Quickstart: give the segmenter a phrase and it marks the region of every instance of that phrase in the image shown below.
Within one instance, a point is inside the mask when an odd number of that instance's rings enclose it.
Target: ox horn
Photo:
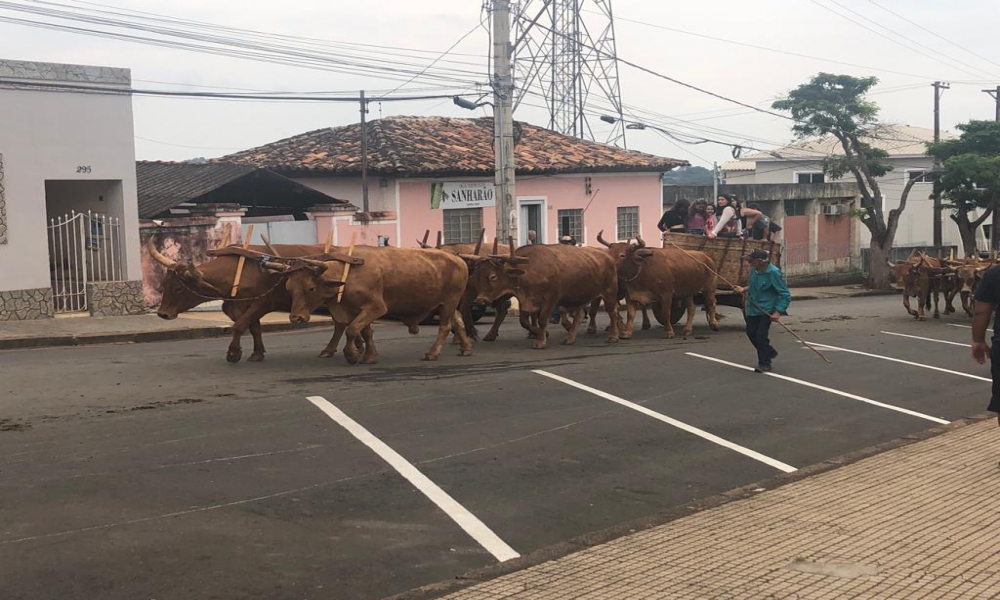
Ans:
[[[485,227],[481,231],[480,235],[474,250],[473,254],[478,256],[480,253],[485,236]]]
[[[439,230],[437,233],[437,240],[435,248],[441,248],[443,240],[443,235],[442,231]]]
[[[194,277],[200,280],[204,278],[204,273],[197,268],[194,263],[193,259],[188,259],[187,265],[187,271]]]
[[[169,269],[174,269],[180,266],[177,262],[173,261],[165,256],[156,249],[152,236],[148,241],[147,246],[148,251],[151,257],[157,262]]]
[[[327,270],[328,266],[325,262],[316,260],[301,258],[303,259],[297,259],[298,262],[307,266],[312,269],[317,276],[321,275]]]
[[[610,244],[603,238],[603,230],[604,229],[600,230],[597,236],[597,241],[603,245],[610,248]]]
[[[509,254],[512,259],[515,255],[515,248],[514,241],[512,236],[508,236]]]
[[[641,237],[641,235],[637,235],[635,239],[636,239],[637,243],[637,248],[643,248],[647,247],[645,242]]]
[[[499,236],[495,236],[493,247],[492,255],[498,255],[499,251]]]
[[[429,239],[430,230],[426,229],[422,240],[418,240],[418,243],[421,248],[426,248],[428,247],[427,243],[428,237]]]
[[[278,263],[272,261],[268,261],[261,264],[262,268],[272,271],[285,273],[291,268],[288,264]]]

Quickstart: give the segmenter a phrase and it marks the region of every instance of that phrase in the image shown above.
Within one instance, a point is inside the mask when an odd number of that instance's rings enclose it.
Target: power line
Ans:
[[[994,65],[1000,67],[1000,64],[965,47],[945,37],[940,35],[918,23],[892,10],[873,0],[869,0],[870,3],[885,11],[930,34],[952,45]]]
[[[646,73],[707,95],[765,114],[789,120],[795,120],[789,116],[764,109],[719,94],[663,74],[638,64],[606,52],[599,48],[585,44],[571,37],[535,22],[534,26],[547,30],[551,33],[583,47],[597,54],[629,66]],[[520,19],[525,20],[524,16],[519,16]]]
[[[926,75],[922,75],[875,67],[821,57],[744,42],[727,39],[665,26],[643,21],[626,18],[616,15],[616,20],[632,23],[663,30],[738,46],[747,47],[785,55],[854,67],[873,71],[877,71],[906,76],[926,79]]]
[[[461,37],[418,73],[414,75],[409,79],[399,85],[388,93],[392,93],[407,85],[426,72],[451,52],[456,47],[478,29],[482,24],[482,20]]]
[[[306,95],[233,93],[138,89],[132,88],[117,88],[94,85],[86,85],[40,82],[31,82],[8,78],[0,78],[0,86],[10,89],[27,88],[70,93],[88,93],[108,95],[130,95],[211,99],[328,102],[341,102],[358,103],[365,99],[359,97],[328,96]],[[377,99],[381,102],[426,100],[432,99],[453,98],[454,94],[437,94],[435,95],[398,96],[385,96]]]
[[[814,4],[826,10],[847,21],[879,36],[880,38],[893,43],[911,52],[915,52],[923,56],[952,68],[974,76],[978,74],[956,66],[945,61],[937,57],[906,45],[897,40],[887,36],[872,28],[819,2],[818,0],[809,0]],[[844,7],[834,0],[830,0],[839,6]],[[845,9],[851,12],[850,9]]]

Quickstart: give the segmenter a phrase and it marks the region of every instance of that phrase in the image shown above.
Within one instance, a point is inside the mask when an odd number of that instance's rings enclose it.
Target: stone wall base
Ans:
[[[53,317],[53,300],[51,288],[36,288],[34,289],[0,291],[0,321],[40,319]]]
[[[87,295],[90,314],[97,317],[108,316],[139,315],[146,312],[145,304],[143,298],[143,291],[142,280],[130,281],[92,282],[87,284]]]

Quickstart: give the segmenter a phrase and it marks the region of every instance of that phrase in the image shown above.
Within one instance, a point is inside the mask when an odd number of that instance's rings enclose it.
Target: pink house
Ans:
[[[359,244],[414,247],[426,230],[443,231],[445,243],[474,241],[484,227],[491,242],[496,223],[493,188],[493,123],[489,118],[393,117],[368,122],[369,211],[382,218],[358,222],[351,213],[313,210],[318,240],[325,240],[332,227],[334,244],[347,245],[353,231]],[[571,235],[584,244],[595,245],[598,232],[604,230],[604,239],[625,239],[639,235],[652,241],[658,238],[656,226],[662,212],[661,174],[687,162],[577,139],[524,123],[517,123],[515,159],[520,244],[526,243],[528,230],[535,230],[539,243],[556,243],[561,235]],[[266,167],[326,194],[362,207],[360,124],[320,129],[224,157],[224,161]]]

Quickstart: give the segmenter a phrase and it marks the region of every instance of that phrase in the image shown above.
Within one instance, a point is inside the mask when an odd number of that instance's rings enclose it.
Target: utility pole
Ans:
[[[987,89],[981,90],[990,95],[994,99],[996,108],[995,109],[995,121],[1000,122],[1000,84],[994,89]]]
[[[360,90],[360,135],[362,170],[362,212],[366,214],[369,213],[369,193],[367,173],[368,160],[367,153],[367,137],[366,116],[368,108],[364,90]]]
[[[933,193],[933,245],[937,247],[941,247],[943,243],[942,226],[942,205],[939,193]],[[934,142],[940,142],[940,101],[943,90],[950,89],[950,84],[939,81],[935,81],[932,85],[934,89]],[[935,163],[935,171],[940,167]]]
[[[516,205],[514,151],[513,100],[513,84],[511,67],[512,47],[510,40],[510,0],[495,0],[493,6],[492,22],[494,43],[493,50],[494,132],[495,171],[496,231],[497,239],[504,241],[511,237],[519,241]]]
[[[717,162],[713,162],[713,194],[711,203],[715,203],[718,197],[718,191],[719,179],[718,172],[719,174],[718,166]]]

